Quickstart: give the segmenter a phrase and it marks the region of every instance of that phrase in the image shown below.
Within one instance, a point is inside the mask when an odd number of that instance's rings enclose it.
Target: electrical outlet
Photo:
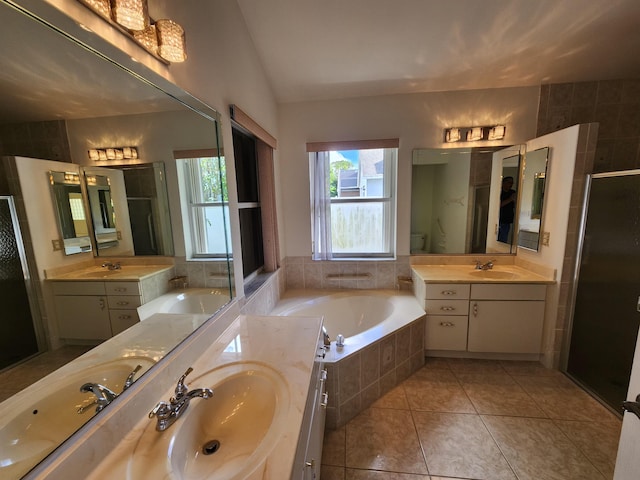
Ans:
[[[55,239],[53,240],[52,241],[53,251],[59,251],[63,250],[63,240],[59,239]]]

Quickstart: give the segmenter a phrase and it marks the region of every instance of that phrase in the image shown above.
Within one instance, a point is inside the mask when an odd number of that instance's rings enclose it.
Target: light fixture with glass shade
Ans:
[[[111,0],[111,12],[113,20],[120,25],[133,31],[140,31],[148,27],[150,22],[149,17],[147,0]]]
[[[172,20],[166,19],[160,19],[155,22],[158,44],[158,55],[162,58],[170,62],[182,62],[186,59],[185,40],[184,29],[178,24]]]

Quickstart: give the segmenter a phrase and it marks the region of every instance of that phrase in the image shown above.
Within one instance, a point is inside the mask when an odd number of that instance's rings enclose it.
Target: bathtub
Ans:
[[[174,290],[138,307],[138,313],[141,321],[156,313],[181,314],[199,314],[211,316],[230,301],[229,293],[223,289],[213,288],[188,288],[186,289]]]
[[[424,326],[425,312],[411,292],[390,290],[292,290],[285,293],[270,314],[301,317],[324,317],[324,325],[331,339],[331,344],[325,355],[324,361],[327,372],[327,390],[329,397],[326,423],[329,428],[336,428],[343,425],[378,398],[424,365]],[[344,347],[337,347],[335,337],[341,333],[345,338]]]

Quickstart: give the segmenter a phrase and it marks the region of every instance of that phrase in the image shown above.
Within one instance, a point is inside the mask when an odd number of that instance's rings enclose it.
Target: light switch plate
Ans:
[[[550,232],[542,232],[542,245],[545,246],[549,246],[550,236]]]

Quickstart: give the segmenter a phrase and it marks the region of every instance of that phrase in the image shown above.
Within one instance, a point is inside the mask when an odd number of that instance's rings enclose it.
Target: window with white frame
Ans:
[[[226,258],[231,250],[231,242],[230,231],[227,227],[229,215],[224,158],[216,156],[213,152],[190,158],[176,158],[178,168],[182,170],[182,175],[186,189],[186,194],[190,232],[192,256],[203,258]]]
[[[395,257],[396,219],[396,182],[398,139],[389,140],[354,142],[338,142],[326,144],[307,144],[310,160],[313,259],[388,257]]]

